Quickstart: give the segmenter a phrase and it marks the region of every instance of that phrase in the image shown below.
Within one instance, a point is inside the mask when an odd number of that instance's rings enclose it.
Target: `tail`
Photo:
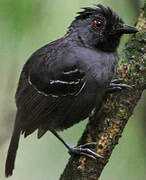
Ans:
[[[16,126],[16,120],[15,123],[14,128],[10,143],[7,156],[5,168],[5,176],[8,177],[12,175],[13,173],[13,172],[15,161],[17,151],[20,137],[20,133],[21,131],[19,127],[18,128],[18,123]]]

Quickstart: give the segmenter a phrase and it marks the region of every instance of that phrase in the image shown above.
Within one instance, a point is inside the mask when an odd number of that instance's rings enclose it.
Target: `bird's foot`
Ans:
[[[54,129],[50,129],[51,132],[65,145],[69,150],[69,154],[74,154],[83,155],[93,159],[102,158],[104,157],[94,152],[87,147],[92,147],[96,145],[96,144],[95,142],[87,143],[83,145],[79,145],[78,147],[73,147],[69,144],[64,141],[57,133]]]
[[[110,91],[110,93],[114,92],[118,90],[121,90],[125,88],[131,88],[133,87],[126,84],[118,83],[119,82],[123,79],[114,79],[116,80],[112,80],[109,85],[107,89],[107,93],[109,93]]]
[[[96,143],[92,142],[93,143],[89,143],[82,145],[80,145],[76,147],[73,147],[69,145],[69,154],[76,154],[85,156],[96,160],[98,158],[102,158],[104,157],[94,152],[87,147],[90,147],[94,145],[96,145]]]

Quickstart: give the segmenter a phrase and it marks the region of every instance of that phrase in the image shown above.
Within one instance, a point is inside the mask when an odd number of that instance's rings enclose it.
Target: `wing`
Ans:
[[[85,84],[85,74],[75,63],[63,65],[63,63],[59,64],[58,62],[54,64],[51,68],[49,63],[41,56],[37,57],[33,56],[27,62],[24,66],[23,70],[21,74],[16,94],[16,103],[18,111],[20,115],[19,120],[22,126],[22,132],[24,132],[26,136],[30,134],[40,127],[42,123],[43,125],[43,121],[49,121],[49,118],[53,118],[55,115],[55,118],[60,117],[61,113],[65,112],[64,109],[68,108],[73,102],[71,97],[75,97],[80,94]]]
[[[42,75],[40,78],[39,74],[29,74],[28,79],[29,84],[40,94],[44,95],[45,96],[59,97],[68,96],[77,96],[82,90],[85,84],[84,77],[85,75],[83,71],[76,67],[69,67],[71,68],[67,70],[62,70],[64,71],[60,72],[58,78],[54,79],[54,78],[52,79],[44,77],[43,79]]]

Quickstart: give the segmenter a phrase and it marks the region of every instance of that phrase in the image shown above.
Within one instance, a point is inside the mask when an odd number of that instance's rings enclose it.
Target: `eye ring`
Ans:
[[[94,28],[97,29],[102,29],[103,27],[103,22],[101,20],[97,19],[98,20],[94,20],[93,25]]]

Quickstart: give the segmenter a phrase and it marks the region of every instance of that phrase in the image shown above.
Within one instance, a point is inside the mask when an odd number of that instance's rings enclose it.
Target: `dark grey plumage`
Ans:
[[[116,50],[119,44],[121,35],[124,33],[134,33],[138,31],[136,29],[125,25],[119,16],[112,10],[108,7],[106,8],[99,4],[96,9],[90,8],[84,8],[84,11],[79,13],[79,14],[72,23],[66,35],[63,37],[43,47],[35,52],[28,60],[24,66],[21,74],[16,94],[16,99],[17,111],[15,124],[6,162],[6,176],[11,176],[13,171],[16,153],[18,146],[19,139],[21,132],[26,137],[38,129],[38,138],[42,137],[46,131],[50,130],[54,134],[61,140],[70,151],[75,152],[80,150],[72,147],[63,141],[57,134],[55,130],[62,130],[68,128],[82,120],[88,117],[91,112],[95,107],[98,109],[102,103],[102,99],[109,86],[111,81],[115,74],[118,62],[118,56]],[[86,153],[82,150],[81,154],[94,158],[100,156],[86,149]]]

